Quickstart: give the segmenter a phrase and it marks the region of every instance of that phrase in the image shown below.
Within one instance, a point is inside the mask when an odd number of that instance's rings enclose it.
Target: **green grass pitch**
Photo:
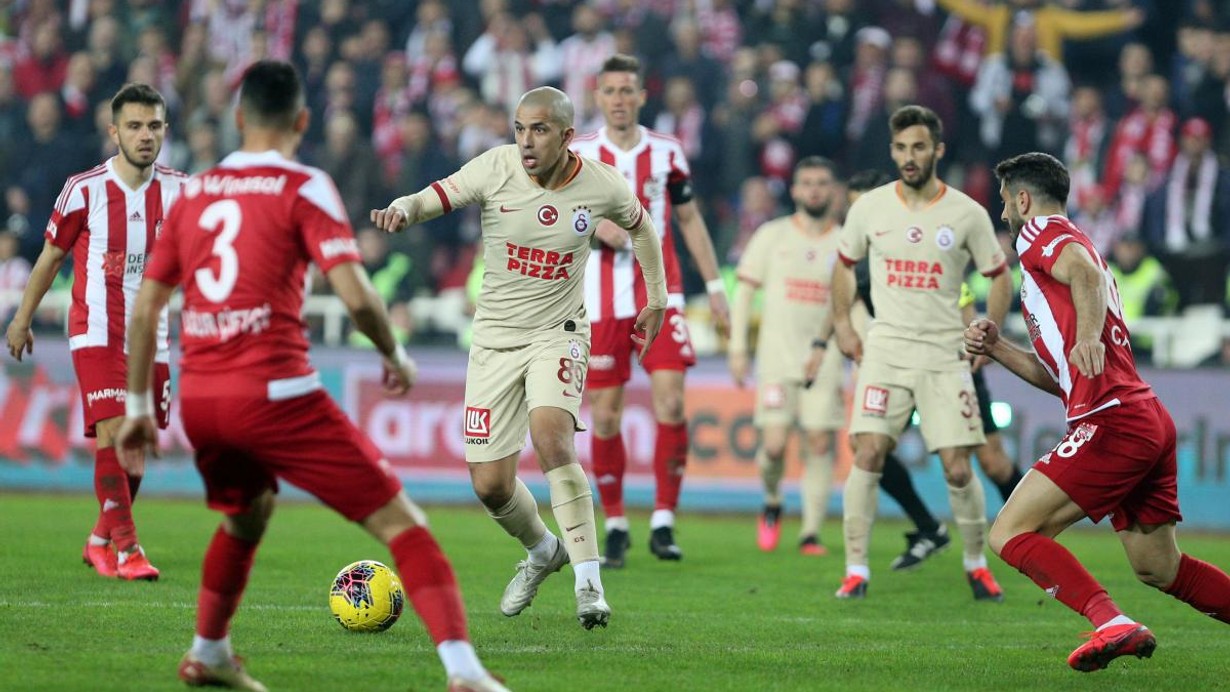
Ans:
[[[647,552],[647,520],[633,516],[633,545],[627,570],[603,576],[613,612],[609,629],[583,632],[573,615],[572,574],[566,569],[546,582],[533,606],[516,619],[498,613],[498,598],[522,552],[479,509],[429,507],[433,529],[455,566],[464,591],[473,640],[489,668],[504,676],[513,690],[1068,690],[1209,690],[1230,688],[1230,628],[1136,582],[1109,528],[1074,530],[1062,540],[1102,581],[1127,613],[1152,627],[1160,644],[1152,660],[1118,659],[1108,670],[1086,675],[1069,670],[1064,660],[1088,624],[993,557],[991,564],[1008,596],[1004,604],[973,603],[956,546],[914,573],[894,574],[886,566],[904,545],[902,523],[881,521],[873,536],[873,578],[866,602],[838,602],[832,595],[843,574],[838,519],[825,524],[832,554],[824,558],[801,557],[793,549],[794,522],[787,522],[781,549],[769,556],[756,551],[751,517],[683,516],[678,534],[686,559],[680,563],[661,563]],[[163,576],[159,583],[127,583],[99,578],[80,563],[80,549],[97,507],[89,496],[0,495],[0,690],[182,690],[174,670],[191,637],[200,559],[218,518],[196,501],[141,499],[135,509],[142,541]],[[445,680],[431,643],[410,608],[390,631],[374,635],[348,634],[333,621],[327,606],[327,588],[338,568],[361,558],[391,561],[384,549],[360,530],[315,504],[288,504],[278,508],[231,635],[252,674],[274,690],[442,690]],[[1189,534],[1180,538],[1186,552],[1230,568],[1230,538]]]

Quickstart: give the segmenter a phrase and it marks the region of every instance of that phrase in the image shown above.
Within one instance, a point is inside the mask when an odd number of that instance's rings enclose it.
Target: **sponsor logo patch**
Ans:
[[[480,408],[467,406],[465,412],[465,436],[472,438],[489,438],[491,430],[491,410],[486,408]]]

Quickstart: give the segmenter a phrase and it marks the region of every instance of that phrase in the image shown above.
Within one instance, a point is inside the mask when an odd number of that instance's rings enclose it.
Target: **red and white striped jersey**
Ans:
[[[1054,215],[1047,217],[1035,217],[1025,224],[1016,242],[1016,249],[1021,258],[1022,280],[1021,294],[1023,315],[1031,340],[1039,358],[1052,377],[1060,386],[1069,422],[1107,408],[1154,396],[1149,385],[1142,380],[1136,370],[1116,283],[1105,262],[1085,235],[1066,216]],[[1052,276],[1053,267],[1063,249],[1071,243],[1081,244],[1105,276],[1108,288],[1106,317],[1101,337],[1105,350],[1105,368],[1102,374],[1088,379],[1069,363],[1068,356],[1076,340],[1077,318],[1070,288]]]
[[[114,170],[114,157],[94,168],[69,178],[58,198],[45,232],[46,239],[73,257],[74,272],[68,328],[70,349],[123,346],[127,353],[126,328],[154,241],[161,232],[166,212],[179,195],[187,175],[157,163],[149,180],[136,190],[129,189]],[[164,309],[158,324],[156,362],[169,363],[167,313]]]
[[[661,238],[669,307],[684,308],[682,276],[671,229],[672,209],[669,187],[690,184],[690,170],[679,140],[641,126],[639,144],[626,152],[611,142],[604,127],[595,132],[575,137],[571,149],[579,155],[609,164],[621,173],[648,212]],[[641,270],[630,248],[618,251],[603,245],[590,255],[585,274],[585,293],[586,309],[591,321],[635,317],[647,302]]]
[[[618,50],[614,36],[608,32],[602,31],[589,38],[577,33],[564,39],[559,46],[561,64],[567,66],[561,78],[562,90],[570,97],[576,111],[575,123],[587,123],[591,117],[595,115],[596,110],[588,96],[595,89],[597,76],[606,60]]]

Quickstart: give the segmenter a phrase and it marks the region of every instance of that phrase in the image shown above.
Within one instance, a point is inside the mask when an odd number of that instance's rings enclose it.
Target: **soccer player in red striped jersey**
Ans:
[[[203,478],[208,506],[225,514],[204,555],[193,645],[181,661],[178,676],[188,684],[264,690],[242,667],[231,651],[228,627],[241,601],[258,546],[273,512],[279,481],[293,483],[366,530],[390,548],[409,598],[431,636],[448,675],[450,691],[507,692],[483,667],[469,642],[463,604],[451,565],[426,527],[426,515],[410,501],[384,457],[326,393],[310,363],[302,313],[308,263],[315,264],[341,298],[355,324],[384,355],[384,384],[389,394],[404,395],[415,381],[415,366],[393,337],[385,308],[363,268],[354,235],[333,181],[323,172],[292,160],[309,120],[300,79],[289,63],[268,60],[255,63],[244,73],[236,122],[242,137],[241,149],[190,181],[168,219],[137,297],[130,325],[126,415],[117,443],[124,467],[140,467],[146,447],[155,444],[149,374],[154,357],[154,323],[177,286],[183,286],[181,386],[184,428],[196,452],[195,463]]]
[[[32,317],[68,254],[72,253],[74,273],[68,329],[70,347],[84,408],[85,435],[96,439],[94,485],[101,512],[83,550],[83,560],[103,576],[156,581],[160,572],[150,564],[139,544],[131,509],[142,475],[124,473],[117,459],[113,441],[123,419],[126,369],[126,327],[148,257],[169,206],[178,196],[186,174],[155,164],[167,132],[165,101],[155,89],[143,84],[127,84],[111,100],[112,122],[107,129],[119,152],[100,165],[67,179],[45,231],[46,243],[32,271],[20,305],[6,332],[10,354],[20,361],[24,353],[33,353]],[[169,419],[170,389],[166,311],[159,319],[155,372],[158,425],[165,428]]]
[[[684,405],[684,373],[696,361],[685,318],[682,276],[671,227],[672,213],[707,288],[714,323],[722,335],[729,327],[729,310],[711,237],[694,199],[690,171],[679,140],[640,126],[637,119],[646,99],[637,58],[618,53],[606,60],[598,76],[595,98],[606,124],[596,132],[577,136],[570,148],[579,154],[612,165],[620,171],[651,216],[661,238],[669,298],[662,334],[641,362],[649,374],[657,429],[654,456],[656,491],[649,549],[662,560],[680,560],[683,554],[673,539],[675,518],[689,447]],[[592,347],[586,391],[593,417],[592,463],[606,519],[605,567],[622,568],[629,539],[629,527],[623,504],[623,483],[628,457],[621,433],[624,387],[631,376],[632,353],[638,348],[633,340],[633,323],[646,302],[640,268],[632,254],[628,233],[607,222],[596,230],[601,245],[590,256],[585,278],[586,309],[592,324]]]
[[[1055,448],[1038,460],[1017,487],[990,530],[991,549],[1060,602],[1087,618],[1096,629],[1067,659],[1076,671],[1098,671],[1118,656],[1150,657],[1157,643],[1151,631],[1124,614],[1099,583],[1054,537],[1086,516],[1096,522],[1108,516],[1140,581],[1191,605],[1200,612],[1230,624],[1230,577],[1221,569],[1180,552],[1174,529],[1181,517],[1177,494],[1176,427],[1150,386],[1137,373],[1115,281],[1087,236],[1064,213],[1071,183],[1064,164],[1048,154],[1029,153],[1003,161],[996,168],[1004,210],[1022,265],[1022,312],[1033,347],[1032,351],[1001,339],[998,326],[989,319],[974,320],[963,334],[968,353],[992,357],[1030,384],[1061,398],[1067,412],[1068,432]]]

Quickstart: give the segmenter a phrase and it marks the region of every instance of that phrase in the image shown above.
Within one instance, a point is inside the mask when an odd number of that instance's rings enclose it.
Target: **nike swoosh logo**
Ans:
[[[876,231],[875,230],[874,235],[878,237],[885,235],[892,232],[891,228],[890,230]]]
[[[565,532],[571,532],[583,526],[589,522],[583,522],[571,527],[565,527]]]
[[[579,395],[573,394],[566,390],[562,390],[563,397],[564,396],[568,398],[579,398]]]
[[[520,208],[509,208],[503,205],[502,204],[498,210],[502,213],[506,213],[520,211]]]

